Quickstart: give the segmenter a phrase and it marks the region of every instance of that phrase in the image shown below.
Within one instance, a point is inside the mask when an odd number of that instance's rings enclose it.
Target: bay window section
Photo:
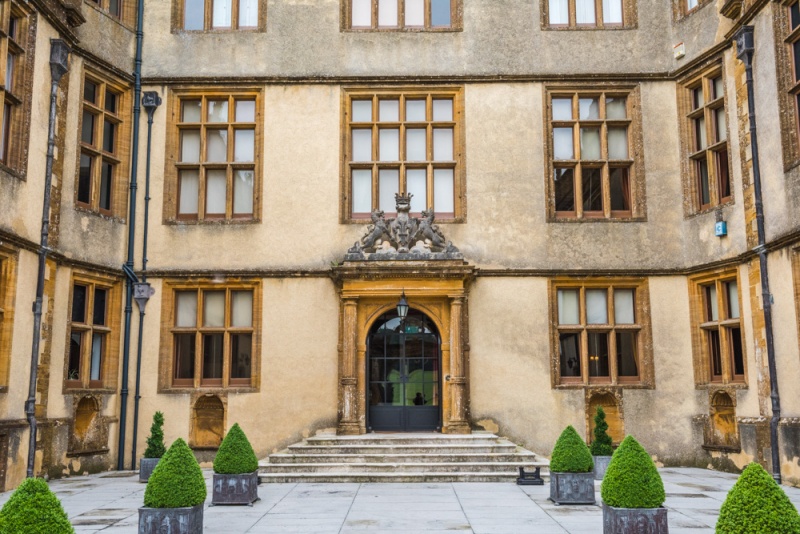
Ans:
[[[237,288],[223,289],[177,289],[174,294],[174,323],[171,330],[173,350],[173,370],[172,387],[218,387],[251,386],[253,377],[254,332],[254,288]]]
[[[357,92],[348,93],[345,116],[347,136],[345,150],[346,189],[343,210],[346,219],[369,219],[372,210],[380,210],[392,215],[396,210],[395,193],[412,193],[411,210],[414,215],[432,207],[438,217],[444,219],[456,219],[463,216],[458,201],[461,195],[461,177],[463,173],[459,147],[461,136],[459,90],[431,94],[413,92],[376,94]]]
[[[584,285],[572,287],[556,284],[556,307],[558,350],[558,384],[608,384],[639,383],[643,376],[641,363],[643,322],[639,317],[637,295],[642,289],[623,285]]]
[[[701,382],[726,383],[745,383],[745,360],[740,311],[740,301],[737,281],[734,274],[734,278],[722,277],[712,280],[702,280],[696,286],[696,302],[700,304],[698,313],[699,323],[700,344],[695,348],[699,352],[697,364],[701,367],[700,375],[706,378]]]
[[[118,358],[114,351],[117,347],[118,327],[117,318],[112,315],[116,300],[115,294],[112,287],[87,278],[80,277],[74,280],[72,287],[68,344],[64,384],[66,388],[107,388],[113,385],[112,368]]]

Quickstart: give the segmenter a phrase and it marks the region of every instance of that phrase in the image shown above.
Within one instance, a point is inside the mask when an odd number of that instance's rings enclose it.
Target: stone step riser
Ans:
[[[377,445],[369,446],[315,446],[295,445],[289,446],[288,453],[301,455],[312,454],[354,454],[358,455],[367,454],[449,454],[478,453],[484,454],[489,453],[501,453],[510,454],[518,451],[514,444],[504,445],[497,444],[492,446],[467,447],[463,446],[415,446],[411,445],[401,446],[381,446]]]
[[[439,446],[440,445],[480,445],[489,446],[498,444],[499,439],[490,437],[451,436],[443,435],[432,435],[432,437],[397,437],[385,438],[368,435],[355,438],[351,437],[338,437],[334,436],[326,437],[313,437],[305,439],[308,445],[337,446],[368,445],[422,445],[427,444]]]
[[[469,482],[515,483],[518,474],[501,474],[481,473],[470,476],[464,473],[454,474],[456,473],[431,474],[378,475],[374,474],[368,475],[350,475],[334,474],[327,476],[320,474],[315,474],[303,477],[294,475],[260,475],[261,483],[434,483]],[[542,477],[547,481],[547,477]]]
[[[409,463],[430,462],[434,463],[491,462],[532,462],[538,459],[535,455],[529,454],[525,455],[521,454],[479,454],[461,455],[455,454],[447,455],[438,454],[424,455],[417,454],[401,455],[348,455],[326,454],[306,455],[302,454],[294,455],[273,454],[269,458],[269,463],[262,462],[261,466],[289,463],[293,464],[310,463],[339,463],[374,464],[388,463],[392,464],[401,463]]]
[[[520,466],[530,470],[534,468],[534,462],[505,463],[491,462],[478,464],[461,462],[455,463],[437,464],[433,463],[363,464],[270,464],[259,469],[261,474],[292,473],[378,473],[405,473],[409,472],[444,473],[457,473],[465,471],[479,473],[517,473]]]

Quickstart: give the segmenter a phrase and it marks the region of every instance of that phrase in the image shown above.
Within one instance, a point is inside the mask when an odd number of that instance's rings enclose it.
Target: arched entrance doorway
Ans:
[[[422,312],[410,308],[405,321],[401,321],[395,310],[383,314],[374,324],[367,337],[367,375],[368,429],[375,431],[432,431],[441,429],[441,337],[433,321]]]

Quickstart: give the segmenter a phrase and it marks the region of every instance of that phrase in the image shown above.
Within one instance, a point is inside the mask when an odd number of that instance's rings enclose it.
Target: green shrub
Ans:
[[[74,530],[59,500],[43,479],[28,478],[20,485],[0,511],[0,533],[49,534],[74,534]]]
[[[601,492],[602,499],[607,505],[619,508],[656,508],[661,506],[665,499],[665,490],[660,476],[653,461],[643,447],[631,436],[627,436],[614,453],[602,483]]]
[[[758,463],[751,463],[745,469],[731,490],[722,506],[716,527],[716,534],[758,534],[767,533],[800,534],[800,515],[784,492],[768,473]]]
[[[602,407],[598,405],[596,410],[596,414],[594,417],[595,427],[593,432],[594,438],[591,444],[590,449],[593,456],[610,456],[613,454],[612,441],[610,437],[607,433],[608,425],[605,420],[606,416]]]
[[[170,508],[189,507],[204,503],[206,496],[206,487],[202,472],[197,461],[189,446],[179,437],[170,447],[158,463],[148,481],[144,496],[144,506],[155,508]]]
[[[144,458],[160,458],[165,454],[166,450],[163,431],[164,418],[162,412],[156,411],[153,417],[153,422],[151,426],[150,433],[146,441],[147,446],[143,454]]]
[[[551,457],[550,464],[550,472],[581,473],[593,471],[593,459],[588,447],[584,441],[572,426],[568,426],[562,433],[555,444]]]
[[[213,465],[215,472],[219,474],[239,474],[252,473],[258,469],[258,461],[253,449],[245,434],[236,422],[223,440],[215,457]]]

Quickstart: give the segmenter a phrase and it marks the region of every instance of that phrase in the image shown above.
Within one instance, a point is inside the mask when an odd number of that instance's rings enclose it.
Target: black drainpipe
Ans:
[[[52,175],[54,156],[58,85],[63,75],[67,72],[70,49],[62,39],[51,39],[50,63],[51,77],[50,106],[48,133],[48,145],[46,157],[46,169],[44,189],[43,210],[41,229],[36,296],[32,309],[34,317],[31,363],[28,398],[25,403],[25,412],[30,429],[27,468],[27,478],[34,478],[34,471],[37,430],[35,411],[39,353],[41,333],[41,321],[43,301],[45,269],[48,247]]]
[[[778,435],[778,425],[781,415],[773,334],[772,309],[772,296],[770,292],[765,231],[756,123],[754,86],[752,64],[754,52],[754,26],[743,26],[734,36],[737,47],[737,57],[745,64],[748,99],[748,107],[753,167],[753,180],[758,238],[758,244],[754,250],[759,254],[763,306],[765,323],[768,365],[770,379],[772,416],[770,424],[772,475],[775,481],[780,484],[781,480]]]
[[[131,471],[136,469],[136,454],[138,431],[139,405],[140,395],[140,383],[145,306],[147,302],[154,292],[147,281],[147,251],[149,219],[150,185],[150,164],[153,116],[157,108],[163,102],[156,91],[148,91],[143,94],[142,103],[148,116],[147,144],[146,153],[146,171],[145,194],[144,223],[142,253],[142,275],[141,282],[135,286],[135,299],[139,308],[138,341],[137,345],[136,376],[134,402],[134,412],[132,434]]]
[[[138,7],[136,37],[136,46],[134,72],[134,92],[133,123],[129,209],[127,259],[123,267],[126,277],[126,296],[122,372],[122,385],[120,395],[120,413],[117,470],[124,470],[124,453],[127,416],[128,380],[129,370],[132,304],[133,296],[133,285],[139,282],[134,272],[134,252],[135,236],[137,181],[139,142],[139,126],[141,110],[141,76],[144,6],[144,0],[138,0]]]

